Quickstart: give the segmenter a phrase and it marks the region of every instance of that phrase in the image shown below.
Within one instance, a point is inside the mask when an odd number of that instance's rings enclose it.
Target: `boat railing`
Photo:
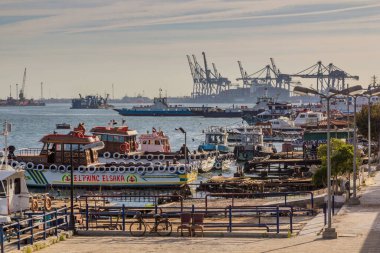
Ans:
[[[17,155],[22,156],[37,156],[41,154],[42,149],[38,148],[24,148],[17,150]]]

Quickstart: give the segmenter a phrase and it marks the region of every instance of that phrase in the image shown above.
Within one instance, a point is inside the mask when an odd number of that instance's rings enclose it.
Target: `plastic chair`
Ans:
[[[191,236],[191,225],[192,227],[191,220],[192,216],[191,213],[181,213],[180,216],[181,225],[177,227],[177,232],[178,234],[180,228],[181,230],[181,236],[183,236],[183,229],[187,229],[189,233],[189,236]]]
[[[201,230],[202,236],[203,238],[204,234],[204,228],[203,224],[204,222],[204,218],[205,214],[201,213],[195,213],[191,216],[193,216],[192,221],[191,229],[193,237],[195,234],[195,230]]]

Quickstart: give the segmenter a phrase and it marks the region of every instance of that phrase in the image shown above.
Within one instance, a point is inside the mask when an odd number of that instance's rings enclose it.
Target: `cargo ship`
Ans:
[[[131,109],[127,108],[117,109],[113,109],[121,115],[126,116],[203,116],[204,111],[209,107],[183,107],[179,105],[170,106],[168,103],[167,98],[162,96],[162,91],[160,88],[159,93],[159,97],[155,97],[152,105],[136,106],[132,107]]]
[[[71,109],[106,109],[113,108],[113,106],[109,104],[108,103],[108,99],[109,95],[107,94],[106,98],[104,98],[100,96],[91,96],[89,95],[83,98],[81,94],[79,94],[79,98],[75,99],[72,99],[72,105]]]

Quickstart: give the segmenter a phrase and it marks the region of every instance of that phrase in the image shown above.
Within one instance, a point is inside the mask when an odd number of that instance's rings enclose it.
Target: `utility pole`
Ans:
[[[114,94],[114,84],[112,82],[112,99],[114,100],[115,99]]]

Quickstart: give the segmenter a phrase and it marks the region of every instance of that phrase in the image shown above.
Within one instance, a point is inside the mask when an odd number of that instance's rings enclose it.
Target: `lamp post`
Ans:
[[[296,93],[307,94],[305,95],[311,94],[320,96],[322,98],[326,99],[327,105],[327,164],[327,185],[328,191],[327,195],[328,197],[327,206],[327,210],[328,216],[327,214],[328,225],[325,229],[323,233],[323,239],[337,239],[337,234],[334,227],[332,229],[332,215],[331,211],[332,209],[331,186],[331,153],[330,148],[331,150],[330,135],[330,99],[337,95],[341,93],[343,94],[346,93],[348,94],[354,91],[360,90],[363,88],[360,86],[354,86],[341,91],[336,90],[331,88],[327,88],[327,93],[321,93],[313,89],[297,86],[292,90]]]
[[[187,132],[181,127],[177,128],[175,130],[180,132],[184,134],[185,138],[184,154],[185,158],[185,164],[188,164],[187,146]]]
[[[371,174],[371,164],[370,166],[371,158],[371,98],[380,94],[380,87],[375,88],[371,89],[371,85],[369,85],[367,91],[363,93],[363,96],[368,98],[368,132],[367,136],[368,142],[368,172],[368,178]]]
[[[361,90],[351,90],[347,89],[340,92],[344,94],[348,95],[352,93],[356,93],[351,95],[353,97],[354,101],[354,138],[353,142],[354,148],[353,171],[353,197],[349,199],[349,204],[353,205],[357,205],[360,204],[360,200],[357,197],[357,189],[356,185],[357,177],[357,166],[356,162],[357,158],[357,131],[356,112],[357,98],[361,96],[363,97],[367,97],[368,99],[368,104],[369,108],[368,115],[368,137],[369,145],[370,145],[370,135],[371,135],[370,130],[371,132],[370,125],[371,124],[370,117],[370,100],[373,95],[380,93],[380,88],[375,89],[371,90],[370,87],[367,92],[362,92],[362,88]],[[370,172],[370,164],[368,164],[368,169]],[[370,146],[369,147],[369,160],[370,158]]]

